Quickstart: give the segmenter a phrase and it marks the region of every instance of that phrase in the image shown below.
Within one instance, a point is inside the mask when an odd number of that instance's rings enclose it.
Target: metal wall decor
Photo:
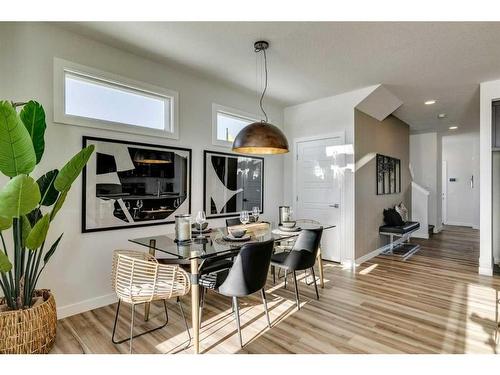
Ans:
[[[83,147],[91,144],[95,145],[95,151],[83,172],[82,232],[88,232],[172,223],[175,215],[190,213],[191,191],[191,150],[187,149],[90,137],[83,137]]]
[[[376,173],[377,195],[396,194],[401,193],[401,163],[400,159],[395,158],[384,155],[378,154],[376,156]]]

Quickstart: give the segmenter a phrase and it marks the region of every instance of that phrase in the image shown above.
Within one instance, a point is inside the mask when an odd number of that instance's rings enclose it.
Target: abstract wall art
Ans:
[[[250,211],[255,207],[259,207],[262,214],[263,211],[264,199],[264,159],[259,157],[244,156],[232,154],[208,151],[204,151],[204,207],[207,217],[225,217],[238,215],[243,210]]]
[[[83,172],[83,189],[82,232],[87,232],[172,223],[176,214],[190,213],[191,197],[191,150],[188,149],[90,137],[83,137],[83,147],[91,144],[95,146],[95,151]]]

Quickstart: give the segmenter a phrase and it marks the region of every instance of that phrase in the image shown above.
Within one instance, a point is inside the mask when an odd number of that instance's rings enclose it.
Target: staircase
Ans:
[[[412,238],[413,237],[428,239],[430,230],[428,221],[429,203],[429,198],[430,192],[417,183],[413,182],[412,181],[411,186],[412,197],[411,195],[412,203],[412,208],[411,212],[412,216],[411,220],[415,221],[420,223],[420,229],[412,234]]]

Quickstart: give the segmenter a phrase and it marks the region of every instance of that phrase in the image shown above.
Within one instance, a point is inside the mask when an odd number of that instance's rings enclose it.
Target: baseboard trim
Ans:
[[[452,221],[448,221],[445,225],[458,226],[471,227],[472,229],[473,225],[472,223],[456,222]]]
[[[58,319],[61,319],[84,312],[111,304],[117,302],[117,298],[115,293],[109,294],[93,298],[82,301],[76,303],[63,306],[57,308],[57,313]]]
[[[493,276],[493,271],[492,267],[479,267],[478,269],[478,273],[481,275],[489,276]]]
[[[386,245],[381,247],[371,252],[360,257],[355,260],[355,265],[358,266],[367,261],[379,255],[383,252],[390,249],[390,243]]]

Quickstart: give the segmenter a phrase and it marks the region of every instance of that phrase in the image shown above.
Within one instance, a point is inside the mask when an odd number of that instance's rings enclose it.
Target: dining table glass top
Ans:
[[[300,223],[296,225],[300,230],[286,232],[280,229],[277,223],[269,222],[257,222],[239,226],[238,227],[245,228],[250,238],[246,241],[232,241],[226,240],[228,233],[227,227],[221,227],[213,228],[207,233],[203,233],[204,238],[197,238],[199,232],[195,229],[192,230],[192,240],[188,242],[176,242],[174,233],[170,233],[133,239],[129,239],[130,242],[147,247],[163,253],[168,256],[179,259],[191,259],[196,258],[203,259],[236,251],[240,249],[245,243],[254,242],[262,242],[270,240],[277,242],[290,240],[299,235],[301,230],[319,228],[320,225],[324,230],[334,228],[336,225],[308,223]]]

